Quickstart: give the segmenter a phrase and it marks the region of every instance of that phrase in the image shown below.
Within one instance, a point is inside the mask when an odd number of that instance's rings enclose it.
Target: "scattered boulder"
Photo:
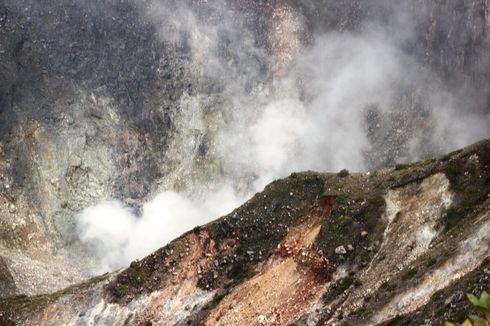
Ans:
[[[334,252],[339,255],[345,255],[347,252],[344,246],[340,246],[336,248],[335,248]]]

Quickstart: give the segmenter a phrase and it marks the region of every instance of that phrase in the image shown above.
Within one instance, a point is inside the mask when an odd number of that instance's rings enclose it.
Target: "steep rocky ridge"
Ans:
[[[148,198],[162,190],[197,191],[195,184],[211,188],[223,178],[224,165],[216,153],[216,134],[235,104],[228,83],[236,78],[252,99],[261,88],[274,88],[273,81],[281,75],[300,50],[309,46],[317,33],[356,31],[362,29],[366,21],[382,22],[392,19],[389,1],[264,1],[224,1],[241,18],[238,42],[227,34],[219,41],[219,64],[231,66],[223,74],[232,77],[222,78],[211,73],[202,53],[205,42],[192,42],[200,33],[194,29],[170,39],[165,32],[173,30],[172,22],[153,21],[151,14],[155,1],[140,2],[124,0],[56,1],[0,0],[0,256],[1,294],[28,294],[49,293],[93,276],[95,264],[92,252],[78,241],[75,216],[84,208],[106,199],[117,198],[137,210]],[[450,91],[469,89],[471,101],[456,104],[469,112],[489,112],[489,2],[485,0],[456,1],[399,1],[406,11],[416,13],[416,37],[402,47],[409,53],[413,54],[425,69],[430,70],[451,87]],[[407,158],[413,133],[430,139],[430,122],[422,94],[435,91],[424,84],[412,89],[402,89],[396,106],[402,109],[385,114],[373,108],[366,116],[366,132],[371,144],[365,150],[367,167],[381,168]],[[211,25],[227,16],[215,8],[222,2],[189,0],[185,2],[194,11],[197,18]],[[305,214],[300,203],[289,205],[298,210],[290,216],[280,206],[274,216],[288,216],[285,221],[270,220],[270,237],[276,229],[283,236],[297,214]],[[243,251],[262,251],[263,260],[280,241],[264,242],[246,244]],[[224,221],[224,225],[209,230],[211,239],[225,239],[230,230]],[[420,156],[431,155],[441,150],[436,144],[421,141]],[[314,180],[307,188],[314,191],[304,204],[308,211],[320,191]],[[377,204],[370,208],[373,215],[379,215],[378,204],[386,202],[378,194],[371,199]],[[243,225],[245,234],[262,227],[250,222]],[[324,227],[319,231],[322,239],[337,238]],[[392,194],[394,202],[412,194],[408,191]],[[318,246],[330,255],[333,247],[319,241]],[[168,8],[178,8],[180,1],[165,1]],[[245,73],[243,61],[254,71]],[[296,239],[306,247],[309,239]],[[253,52],[241,44],[252,44]],[[318,174],[315,178],[326,179],[326,175]],[[342,214],[334,209],[331,214]]]
[[[442,157],[372,172],[351,174],[297,173],[272,183],[246,203],[230,214],[186,233],[168,245],[120,272],[109,274],[53,294],[30,297],[17,296],[0,299],[3,322],[31,325],[46,324],[103,325],[148,324],[299,325],[321,324],[328,325],[439,325],[447,318],[460,319],[471,311],[460,293],[479,293],[489,285],[490,229],[490,141],[486,140]]]

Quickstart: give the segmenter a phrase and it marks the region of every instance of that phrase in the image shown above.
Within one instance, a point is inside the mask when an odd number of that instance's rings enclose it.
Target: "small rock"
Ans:
[[[347,246],[347,250],[349,251],[353,251],[354,249],[353,245],[349,244]]]
[[[17,209],[15,205],[14,204],[10,204],[9,208],[9,212],[12,214],[16,213]]]
[[[445,301],[445,305],[448,306],[454,307],[456,303],[461,301],[464,297],[464,294],[461,292],[459,292],[452,295],[448,298]]]
[[[80,167],[82,164],[82,159],[77,155],[72,155],[69,157],[69,161],[68,163],[70,167]]]
[[[361,237],[364,238],[368,235],[368,232],[366,231],[362,231],[361,233]]]
[[[340,246],[336,248],[335,249],[335,253],[339,255],[345,255],[347,252],[344,246]]]
[[[259,315],[258,318],[258,322],[261,324],[265,324],[266,320],[266,317],[263,315]]]

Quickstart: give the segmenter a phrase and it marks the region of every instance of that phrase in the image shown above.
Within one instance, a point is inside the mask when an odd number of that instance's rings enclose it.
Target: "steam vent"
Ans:
[[[239,326],[305,325],[352,326],[489,326],[490,313],[490,0],[0,0],[0,326],[234,325]]]

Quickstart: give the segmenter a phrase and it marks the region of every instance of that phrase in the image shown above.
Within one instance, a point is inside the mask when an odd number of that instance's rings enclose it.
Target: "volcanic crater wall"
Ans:
[[[380,110],[374,102],[361,119],[366,145],[358,156],[363,158],[356,166],[380,168],[415,156],[425,157],[445,150],[431,128],[437,119],[425,97],[441,90],[456,94],[450,104],[462,115],[476,114],[485,123],[490,105],[489,2],[485,0],[457,1],[304,1],[299,4],[294,1],[148,1],[110,0],[64,1],[1,0],[0,8],[0,253],[16,281],[0,290],[32,294],[60,288],[85,278],[93,272],[91,250],[79,242],[76,217],[81,210],[102,200],[117,198],[137,211],[145,201],[159,191],[171,189],[190,192],[214,187],[205,182],[237,176],[239,187],[249,188],[257,174],[247,166],[226,164],[228,157],[217,150],[220,130],[227,126],[236,127],[235,121],[249,117],[235,114],[245,111],[252,98],[280,97],[294,88],[300,101],[311,104],[316,84],[308,85],[308,75],[286,79],[296,58],[316,44],[319,35],[331,33],[342,35],[362,33],[373,25],[389,26],[394,32],[407,31],[407,35],[393,40],[403,53],[413,58],[416,67],[425,77],[401,86],[389,111]],[[338,167],[332,163],[323,168]]]

